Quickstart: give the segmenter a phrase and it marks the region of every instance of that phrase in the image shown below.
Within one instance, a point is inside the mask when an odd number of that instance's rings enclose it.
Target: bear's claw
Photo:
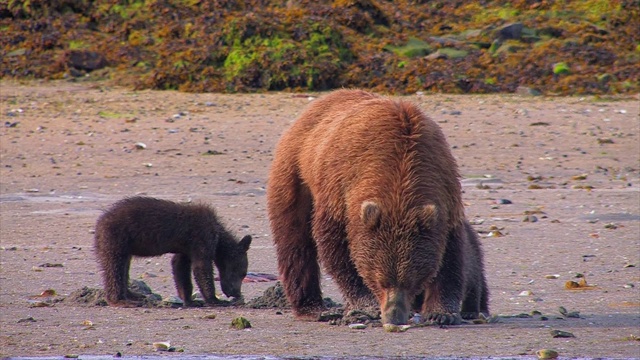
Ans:
[[[430,313],[425,316],[425,322],[429,324],[440,325],[460,325],[462,322],[462,316],[458,313]]]

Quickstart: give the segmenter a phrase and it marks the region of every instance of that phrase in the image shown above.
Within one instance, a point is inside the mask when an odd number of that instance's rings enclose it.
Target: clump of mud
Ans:
[[[108,304],[106,300],[104,290],[102,289],[90,288],[86,286],[73,292],[63,300],[66,303],[70,303],[83,306],[107,306]],[[143,307],[163,307],[162,298],[160,295],[153,293],[148,285],[144,281],[138,280],[132,280],[129,287],[131,291],[144,295],[145,297],[141,305]]]
[[[244,306],[250,308],[256,309],[273,308],[290,308],[290,304],[289,304],[284,291],[282,284],[278,281],[276,284],[268,288],[264,291],[263,295],[255,298],[247,302]]]
[[[244,306],[250,308],[256,309],[275,308],[283,309],[290,308],[290,305],[286,297],[282,284],[278,281],[276,284],[266,289],[262,296],[257,297],[247,302]],[[341,306],[329,297],[323,298],[325,307],[330,308],[336,308]]]
[[[330,308],[329,310],[324,312],[319,316],[318,321],[323,322],[327,322],[332,325],[339,325],[362,324],[369,325],[373,327],[377,327],[382,326],[380,310],[376,307],[368,307],[370,308],[346,310],[343,308]]]
[[[73,292],[66,297],[63,302],[86,306],[106,306],[108,305],[105,299],[104,293],[105,292],[101,289],[90,288],[86,286]]]

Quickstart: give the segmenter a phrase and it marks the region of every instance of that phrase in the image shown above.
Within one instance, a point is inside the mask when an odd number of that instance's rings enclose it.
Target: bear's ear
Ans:
[[[239,243],[239,247],[245,252],[247,252],[249,249],[252,239],[253,238],[249,235],[246,235],[241,239]]]
[[[422,220],[424,224],[430,227],[432,225],[437,221],[438,213],[436,206],[433,204],[427,204],[429,205],[424,205],[422,209]]]
[[[381,211],[379,205],[372,201],[364,201],[361,206],[361,218],[364,224],[370,229],[374,229],[379,225],[381,216]]]

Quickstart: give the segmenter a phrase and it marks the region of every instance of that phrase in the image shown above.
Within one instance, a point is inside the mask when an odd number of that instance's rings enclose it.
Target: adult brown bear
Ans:
[[[466,318],[477,317],[480,312],[488,314],[488,292],[483,272],[482,253],[477,236],[465,218],[457,166],[445,138],[438,125],[427,117],[412,103],[383,98],[360,90],[339,90],[314,101],[282,137],[277,147],[269,178],[267,193],[268,210],[277,253],[278,264],[287,297],[299,318],[313,319],[323,308],[321,293],[319,260],[337,283],[351,308],[379,305],[384,323],[406,324],[412,311],[421,312],[428,321],[440,324],[458,324],[462,315]]]

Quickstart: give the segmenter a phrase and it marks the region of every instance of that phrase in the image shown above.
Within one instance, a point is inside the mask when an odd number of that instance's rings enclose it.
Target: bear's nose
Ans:
[[[384,324],[404,325],[408,323],[410,313],[409,312],[409,297],[407,291],[403,289],[385,289],[383,297],[383,303],[381,304],[382,312],[382,319]]]

